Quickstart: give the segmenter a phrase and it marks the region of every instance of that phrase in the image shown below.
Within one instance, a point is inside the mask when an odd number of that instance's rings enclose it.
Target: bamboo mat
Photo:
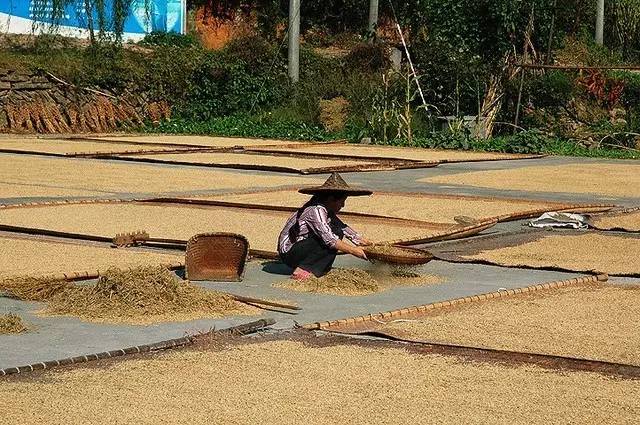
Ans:
[[[71,140],[53,139],[49,138],[43,139],[4,138],[0,140],[0,150],[11,151],[22,151],[26,153],[39,153],[60,155],[87,154],[102,154],[123,152],[148,151],[155,151],[159,152],[177,149],[185,149],[187,148],[174,145],[144,145],[128,143],[84,140],[79,139]]]
[[[0,381],[0,402],[4,425],[25,424],[25,418],[42,425],[63,424],[83,424],[96,422],[154,424],[167,422],[197,424],[304,424],[317,425],[347,423],[355,425],[399,423],[480,424],[548,424],[552,423],[607,424],[631,424],[640,416],[640,382],[636,380],[621,380],[586,372],[568,372],[552,371],[530,366],[481,363],[434,355],[417,355],[404,348],[381,348],[377,346],[339,345],[319,345],[328,338],[314,338],[310,342],[287,341],[263,341],[259,338],[250,338],[253,343],[220,347],[208,350],[182,350],[94,367],[79,368],[49,373],[39,377]]]
[[[250,188],[273,187],[296,184],[298,185],[320,183],[321,181],[288,176],[271,176],[210,169],[175,167],[144,164],[115,163],[104,161],[84,159],[49,158],[36,156],[9,154],[0,154],[0,181],[6,187],[0,187],[0,197],[59,196],[91,195],[96,193],[157,193],[198,190],[238,190]]]
[[[105,141],[130,142],[141,143],[164,144],[173,144],[210,147],[230,148],[235,146],[250,147],[260,147],[278,145],[278,146],[301,145],[309,142],[285,140],[251,138],[231,137],[198,136],[194,135],[162,135],[138,134],[136,135],[116,135],[89,137]]]
[[[600,230],[617,230],[631,232],[640,232],[640,209],[636,208],[630,211],[616,212],[593,215],[589,217],[589,225]]]
[[[378,163],[370,161],[356,161],[335,159],[305,158],[297,158],[293,160],[288,157],[257,154],[211,152],[192,152],[194,153],[129,155],[118,155],[118,157],[134,160],[198,165],[225,166],[229,168],[241,168],[262,167],[276,171],[278,167],[284,171],[303,173],[326,172],[333,170],[339,171],[345,168],[355,169],[360,168],[383,168]]]

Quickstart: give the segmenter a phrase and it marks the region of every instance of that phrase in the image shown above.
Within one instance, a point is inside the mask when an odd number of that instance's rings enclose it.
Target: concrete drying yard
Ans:
[[[80,315],[46,315],[47,301],[23,301],[0,289],[0,318],[11,313],[20,317],[28,330],[0,335],[0,397],[3,423],[88,423],[96,421],[115,423],[405,423],[634,423],[640,415],[640,368],[637,355],[637,300],[640,290],[640,236],[637,232],[639,162],[560,157],[524,159],[471,153],[428,153],[356,147],[355,157],[382,155],[387,158],[450,159],[436,167],[343,173],[348,184],[373,189],[373,197],[347,199],[345,220],[378,240],[409,239],[463,227],[454,217],[465,216],[479,222],[492,219],[480,234],[461,241],[420,243],[441,258],[411,270],[419,277],[375,291],[347,294],[290,290],[287,267],[273,259],[255,258],[248,261],[242,282],[192,282],[203,289],[300,306],[298,311],[273,308],[180,320],[168,316],[137,324],[114,320],[91,321]],[[85,136],[85,140],[37,146],[39,139],[3,134],[0,142],[40,153],[0,152],[0,280],[25,275],[46,286],[48,278],[75,272],[76,285],[94,285],[105,268],[184,262],[184,249],[149,247],[112,249],[107,239],[116,233],[148,230],[151,236],[186,239],[198,232],[232,231],[248,236],[252,249],[274,252],[277,233],[290,213],[307,199],[295,189],[321,183],[328,175],[302,176],[293,172],[226,169],[99,158],[60,157],[83,143],[89,151],[115,152],[116,147],[253,149],[251,156],[260,165],[260,150],[303,152],[326,154],[326,163],[347,161],[328,157],[349,154],[349,145],[297,146],[287,141],[176,136]],[[529,219],[553,210],[590,211],[600,230],[522,230]],[[273,319],[276,323],[244,337],[215,332],[262,319]],[[335,267],[376,272],[376,264],[340,255]],[[169,340],[166,351],[140,354],[148,345]],[[158,198],[198,201],[203,205],[163,204]],[[70,239],[63,232],[100,236],[94,241]],[[38,371],[56,361],[80,363]],[[545,241],[536,249],[522,249],[533,241]],[[227,202],[235,206],[210,205],[206,202]],[[616,247],[606,251],[610,239]]]

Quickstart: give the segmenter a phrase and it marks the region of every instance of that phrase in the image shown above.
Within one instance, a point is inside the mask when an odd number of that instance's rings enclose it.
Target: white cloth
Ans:
[[[558,212],[548,212],[536,219],[532,220],[528,223],[529,226],[537,228],[556,227],[566,227],[576,229],[584,229],[588,227],[585,216],[578,214]]]

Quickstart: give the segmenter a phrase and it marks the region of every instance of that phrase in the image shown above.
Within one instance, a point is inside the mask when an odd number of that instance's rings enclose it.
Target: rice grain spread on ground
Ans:
[[[446,310],[435,311],[423,319],[409,321],[381,326],[379,330],[412,339],[435,341],[508,350],[560,355],[640,365],[640,334],[637,330],[640,313],[640,286],[587,285],[490,300],[457,306]]]
[[[581,235],[555,235],[547,236],[519,245],[483,251],[473,255],[464,256],[468,259],[483,260],[505,266],[552,267],[578,271],[594,271],[602,273],[627,275],[640,274],[640,238],[635,238],[602,234],[589,232]]]
[[[311,347],[300,342],[276,341],[242,345],[218,351],[179,351],[97,367],[62,370],[16,380],[0,380],[0,404],[4,425],[22,425],[26,420],[43,425],[61,424],[76,425],[96,422],[149,424],[170,423],[209,424],[274,424],[303,423],[311,425],[349,423],[354,425],[380,423],[499,424],[547,424],[551,423],[608,424],[632,424],[640,415],[640,381],[615,379],[593,373],[552,371],[530,366],[512,366],[464,361],[459,358],[412,354],[402,349],[344,346]]]
[[[531,166],[509,169],[467,172],[424,178],[418,182],[452,185],[461,185],[497,189],[504,189],[537,192],[577,193],[622,197],[637,197],[640,184],[640,165],[628,165],[619,163],[614,165],[604,164],[572,164],[549,166]]]

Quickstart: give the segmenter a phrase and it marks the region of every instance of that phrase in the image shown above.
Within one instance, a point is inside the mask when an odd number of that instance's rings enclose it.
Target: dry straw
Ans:
[[[11,297],[27,301],[43,301],[47,300],[57,293],[67,290],[72,284],[68,281],[52,277],[41,277],[20,276],[6,279],[0,280],[0,289],[6,292]]]
[[[17,315],[12,313],[7,313],[9,314],[0,315],[0,334],[13,334],[25,332],[28,330],[23,321],[21,317]]]
[[[16,296],[22,295],[27,299],[34,299],[48,302],[44,313],[50,315],[66,315],[78,317],[90,321],[141,324],[163,321],[181,321],[199,318],[252,313],[255,309],[247,307],[224,294],[206,290],[178,278],[166,268],[147,266],[125,271],[113,268],[108,270],[94,284],[72,284],[56,281],[46,282],[40,279],[38,288],[56,288],[45,292],[27,285],[20,291],[12,292]]]

